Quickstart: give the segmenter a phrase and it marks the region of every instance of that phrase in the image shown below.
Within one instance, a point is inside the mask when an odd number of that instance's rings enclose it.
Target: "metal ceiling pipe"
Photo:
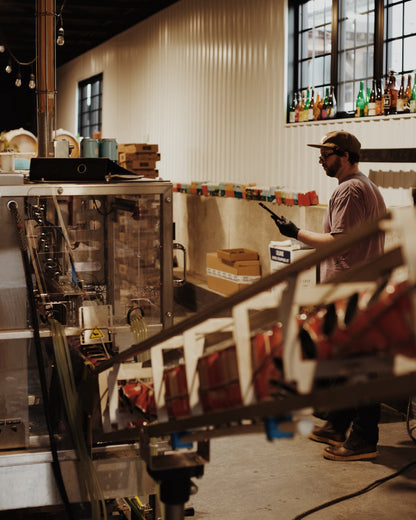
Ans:
[[[56,23],[55,0],[36,0],[36,44],[37,66],[36,74],[37,78],[37,118],[38,140],[38,157],[53,157],[54,153],[53,144],[53,134],[55,115],[56,91],[56,60],[55,31]]]

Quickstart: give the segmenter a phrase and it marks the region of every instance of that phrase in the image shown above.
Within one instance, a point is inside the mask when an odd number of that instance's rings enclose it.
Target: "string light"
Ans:
[[[13,70],[12,65],[12,60],[18,65],[18,72],[16,76],[15,83],[15,87],[21,87],[22,83],[22,75],[20,71],[20,67],[29,66],[33,66],[37,59],[36,55],[31,61],[25,62],[18,60],[6,43],[0,43],[0,54],[7,52],[9,55],[8,63],[4,69],[7,74],[11,74]],[[57,35],[56,44],[59,46],[63,46],[65,42],[63,23],[63,15],[62,15],[66,0],[63,0],[60,9],[55,15],[59,23],[59,26],[57,30]],[[30,73],[28,85],[29,89],[34,90],[36,87],[36,78],[32,68],[31,73]]]
[[[63,46],[65,42],[64,37],[64,30],[62,26],[60,26],[58,30],[57,43],[58,46]]]
[[[56,42],[58,46],[63,46],[65,42],[64,36],[63,19],[63,15],[62,15],[65,3],[66,0],[63,0],[62,4],[59,11],[56,16],[59,21],[59,23],[58,34]]]
[[[21,74],[20,71],[17,75],[15,82],[16,87],[21,87],[22,81]]]
[[[35,76],[32,71],[32,73],[30,75],[30,79],[28,85],[30,89],[34,89],[36,87]]]

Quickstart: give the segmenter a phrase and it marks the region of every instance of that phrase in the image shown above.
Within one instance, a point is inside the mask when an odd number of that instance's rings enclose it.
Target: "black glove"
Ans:
[[[292,238],[297,239],[298,235],[299,229],[293,222],[287,219],[283,216],[272,215],[271,217],[279,229],[280,233],[285,236]]]

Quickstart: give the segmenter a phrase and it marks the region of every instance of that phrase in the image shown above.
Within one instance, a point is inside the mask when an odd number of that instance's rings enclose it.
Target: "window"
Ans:
[[[78,83],[78,132],[81,137],[93,137],[93,132],[101,132],[102,116],[102,91],[103,75],[99,74],[95,76]]]
[[[334,85],[340,112],[353,112],[361,80],[366,88],[371,87],[372,79],[380,79],[391,69],[397,74],[411,74],[416,68],[416,0],[290,0],[290,20],[293,20],[293,57],[290,61],[293,65],[293,70],[289,72],[289,91],[294,92],[312,87],[323,96],[327,86]]]

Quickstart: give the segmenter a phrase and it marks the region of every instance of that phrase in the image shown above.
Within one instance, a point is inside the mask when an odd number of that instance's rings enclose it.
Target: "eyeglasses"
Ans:
[[[320,155],[319,160],[323,162],[326,162],[330,156],[335,155],[336,155],[336,152],[332,152],[330,153],[322,155],[324,154],[322,154]]]

